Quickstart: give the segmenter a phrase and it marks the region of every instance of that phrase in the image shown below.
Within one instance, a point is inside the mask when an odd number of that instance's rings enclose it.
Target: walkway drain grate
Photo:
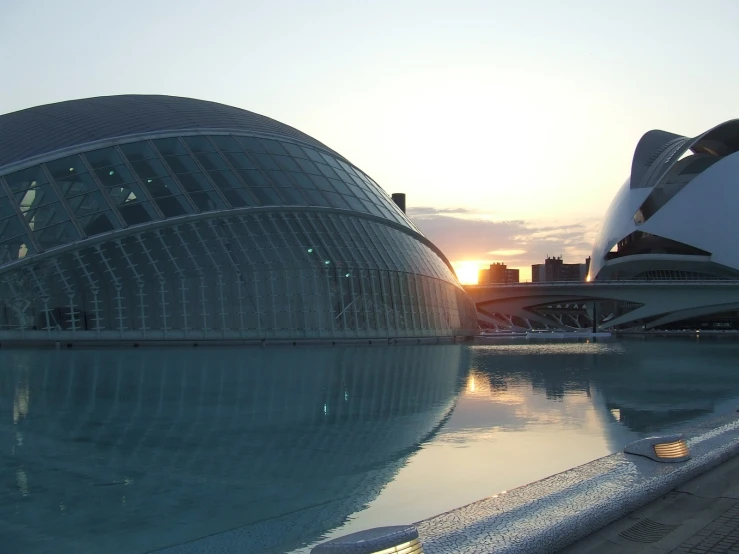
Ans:
[[[676,529],[680,525],[670,525],[662,524],[645,518],[618,534],[622,537],[633,542],[646,543],[652,543],[657,542]]]

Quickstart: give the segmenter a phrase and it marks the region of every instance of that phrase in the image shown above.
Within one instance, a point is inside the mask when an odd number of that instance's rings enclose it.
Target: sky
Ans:
[[[586,0],[457,1],[411,0],[156,1],[107,2],[80,0],[19,2],[0,0],[0,76],[0,114],[67,99],[129,93],[178,95],[220,102],[270,116],[312,135],[363,169],[389,192],[406,192],[409,215],[426,236],[441,248],[465,281],[473,281],[477,268],[498,261],[521,269],[521,280],[530,279],[530,266],[550,255],[562,255],[566,262],[582,262],[589,253],[605,210],[619,185],[628,177],[634,147],[644,133],[655,128],[692,136],[739,115],[739,74],[734,67],[739,44],[739,2],[715,0],[707,10],[691,0],[601,2]]]

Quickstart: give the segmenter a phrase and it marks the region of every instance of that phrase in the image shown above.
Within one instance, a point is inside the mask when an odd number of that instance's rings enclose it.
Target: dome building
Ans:
[[[630,176],[618,191],[607,212],[604,224],[594,243],[589,280],[696,280],[739,279],[739,253],[732,230],[736,227],[736,207],[739,203],[739,190],[735,181],[739,173],[739,120],[731,120],[693,138],[657,130],[649,131],[641,138],[634,153]]]
[[[258,114],[215,103],[178,97],[130,95],[83,99],[42,106],[0,116],[0,341],[228,341],[472,336],[477,330],[476,310],[443,254],[422,234],[379,185],[341,155],[298,130]]]

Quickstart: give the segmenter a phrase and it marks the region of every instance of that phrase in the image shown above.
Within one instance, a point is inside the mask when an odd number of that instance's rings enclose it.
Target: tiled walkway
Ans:
[[[724,554],[739,554],[739,502],[676,548],[671,551],[672,554],[703,554],[707,553]]]

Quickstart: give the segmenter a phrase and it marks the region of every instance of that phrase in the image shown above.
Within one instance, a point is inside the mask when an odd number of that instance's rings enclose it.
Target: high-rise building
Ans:
[[[561,256],[556,257],[547,257],[543,264],[532,264],[532,282],[582,281],[585,281],[589,268],[590,260],[589,256],[583,264],[568,264],[564,263]]]
[[[478,277],[478,284],[502,284],[519,283],[519,269],[509,269],[506,264],[497,262],[490,265],[489,268],[479,270]]]

